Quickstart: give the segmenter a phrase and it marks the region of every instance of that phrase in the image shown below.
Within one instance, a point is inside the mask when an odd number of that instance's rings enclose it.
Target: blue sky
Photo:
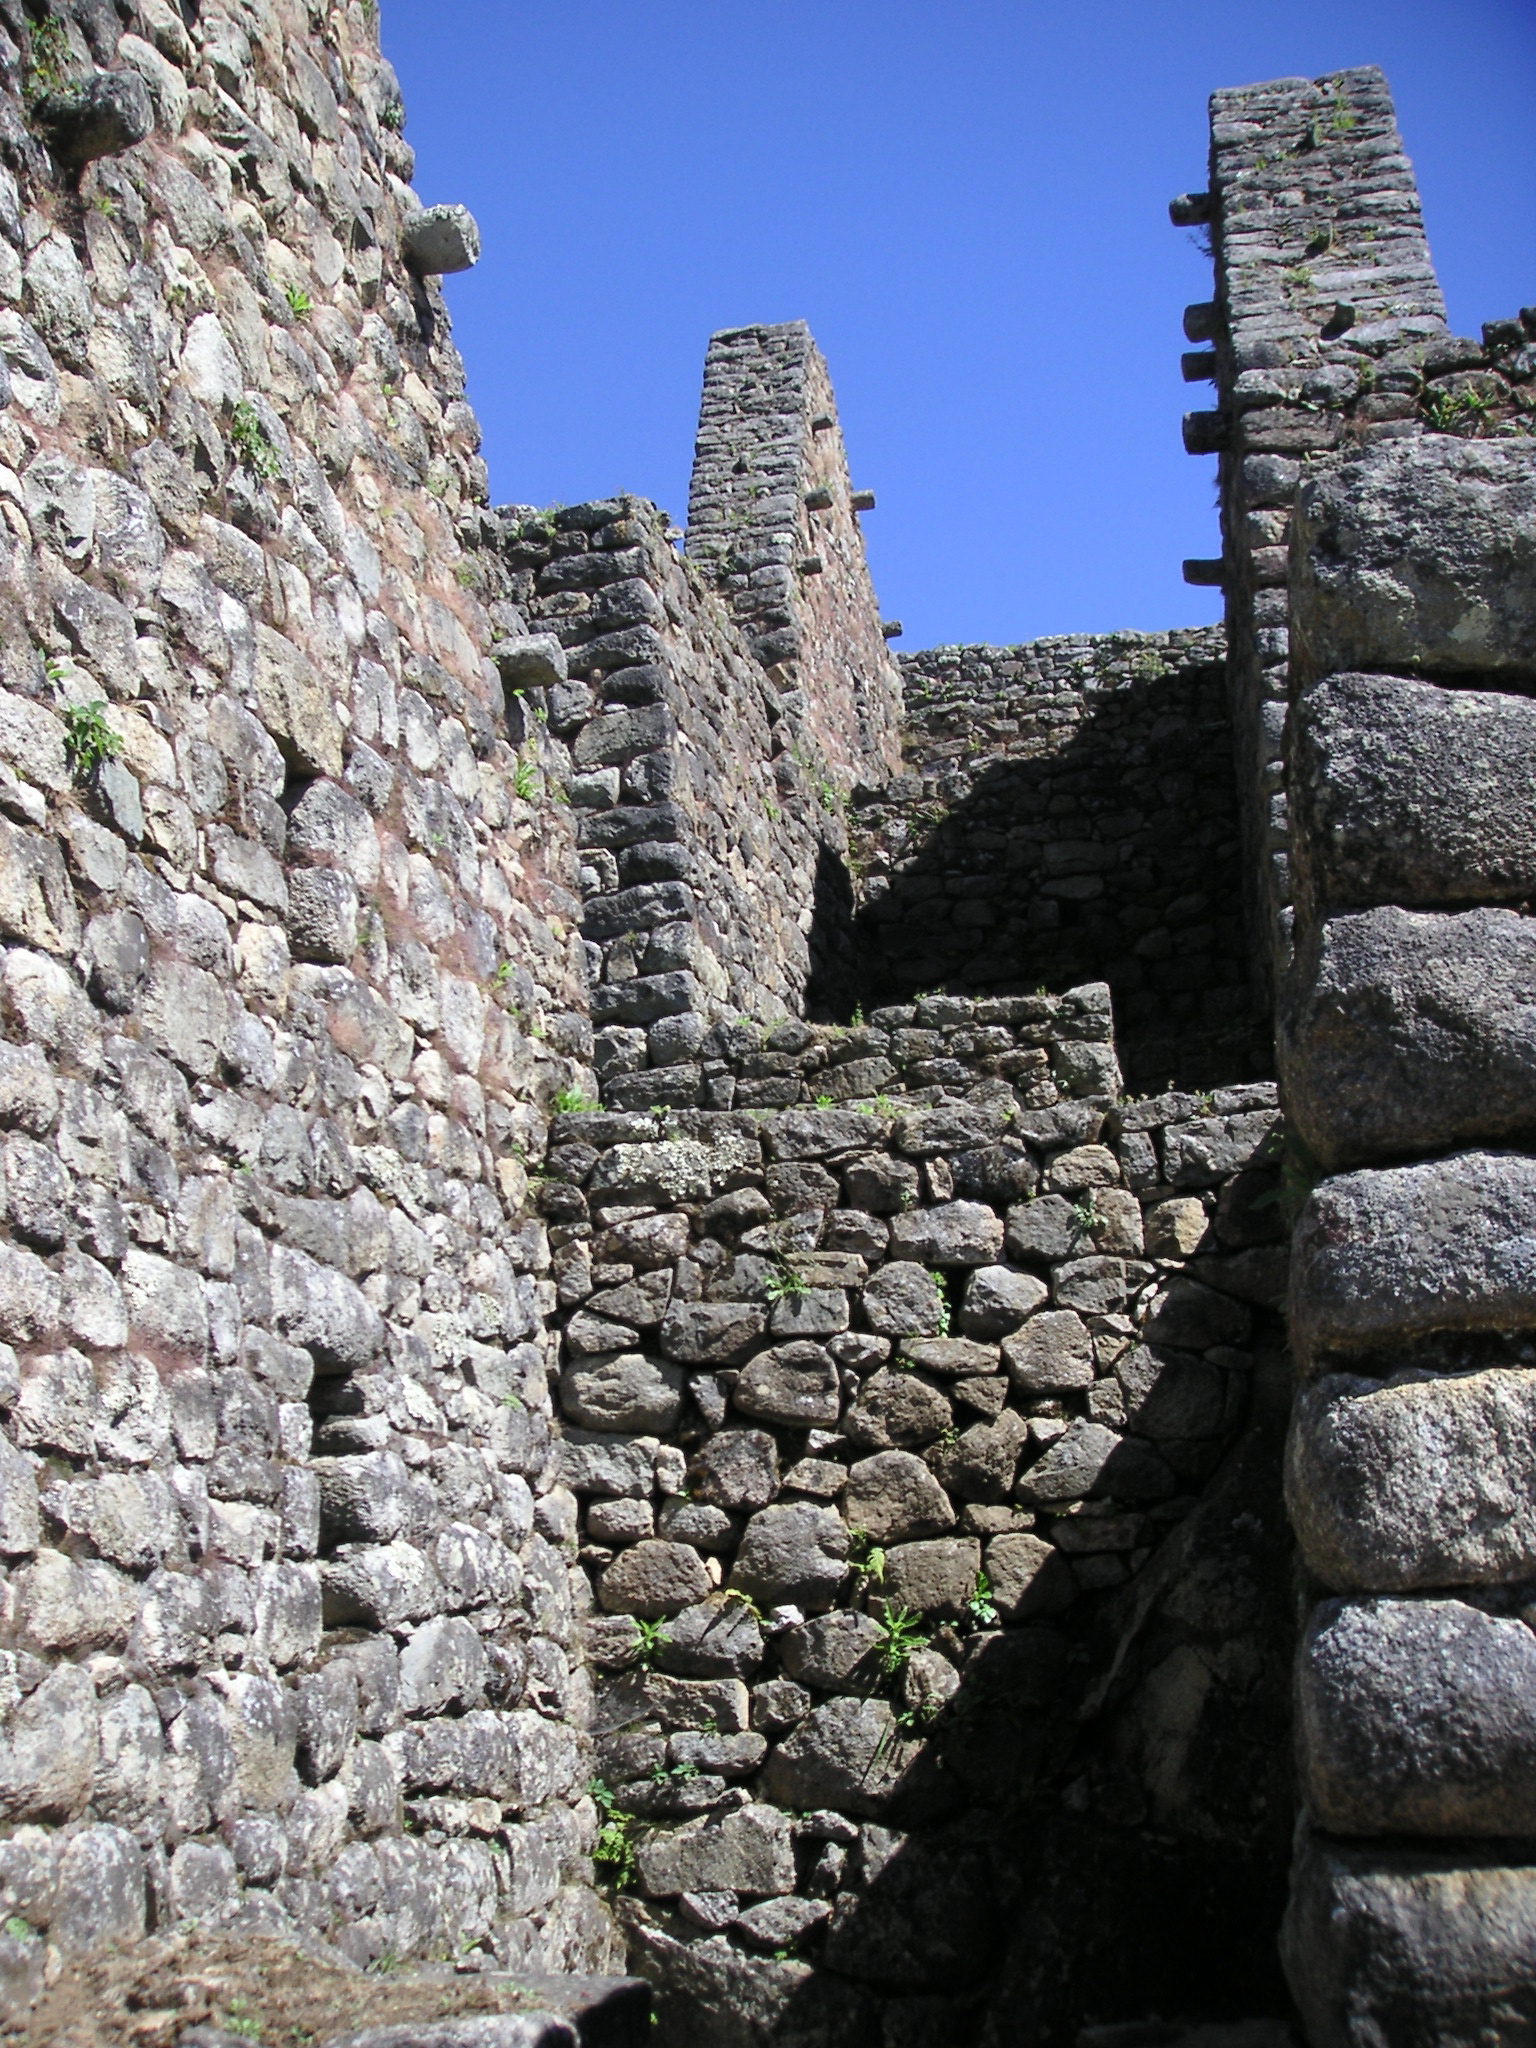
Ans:
[[[1205,184],[1207,94],[1215,87],[1378,62],[1393,86],[1454,328],[1465,334],[1536,299],[1536,7],[1530,0],[862,0],[383,0],[383,45],[402,76],[421,197],[469,204],[484,234],[481,267],[446,286],[497,502],[567,503],[629,489],[684,515],[702,355],[712,329],[805,317],[830,363],[856,484],[879,496],[864,525],[883,612],[905,622],[905,648],[957,641],[1012,641],[1052,632],[1193,624],[1219,615],[1218,594],[1182,585],[1180,558],[1217,552],[1213,461],[1182,454],[1179,413],[1206,400],[1178,377],[1182,305],[1210,294],[1210,266],[1165,215],[1169,196]]]

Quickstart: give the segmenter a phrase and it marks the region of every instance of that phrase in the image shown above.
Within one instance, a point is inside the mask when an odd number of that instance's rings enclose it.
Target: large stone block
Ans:
[[[1536,1867],[1512,1865],[1476,1856],[1346,1846],[1316,1837],[1302,1824],[1281,1940],[1282,1960],[1312,2048],[1515,2048],[1536,2030]]]
[[[1289,1304],[1291,1339],[1300,1368],[1314,1371],[1321,1353],[1363,1351],[1438,1331],[1486,1331],[1528,1326],[1536,1321],[1536,1236],[1530,1224],[1536,1202],[1536,1159],[1506,1153],[1466,1152],[1417,1165],[1353,1173],[1321,1183],[1309,1197],[1294,1232]]]
[[[1306,677],[1353,668],[1401,668],[1439,674],[1497,676],[1518,683],[1536,679],[1536,447],[1528,441],[1485,442],[1431,433],[1420,438],[1384,442],[1305,481],[1299,492],[1291,539],[1290,624],[1292,661]]]
[[[1384,908],[1330,920],[1316,928],[1298,951],[1281,1008],[1278,1049],[1288,1115],[1305,1144],[1326,1167],[1340,1169],[1383,1157],[1433,1151],[1472,1141],[1516,1141],[1536,1135],[1536,924],[1510,911],[1486,909],[1445,916]]]
[[[1536,1836],[1536,1635],[1522,1620],[1496,1617],[1452,1598],[1415,1601],[1377,1599],[1360,1602],[1327,1601],[1314,1613],[1298,1658],[1298,1743],[1306,1803],[1314,1822],[1340,1835]]]
[[[1307,1564],[1323,1583],[1339,1591],[1395,1592],[1429,1587],[1517,1582],[1536,1573],[1536,1375],[1524,1370],[1494,1369],[1457,1377],[1402,1376],[1385,1382],[1352,1375],[1328,1375],[1303,1388],[1294,1407],[1287,1452],[1286,1491],[1291,1517]]]
[[[1524,899],[1536,886],[1536,704],[1524,697],[1440,686],[1393,676],[1344,673],[1311,684],[1298,694],[1291,715],[1289,781],[1293,854],[1299,899],[1313,914],[1397,902],[1424,908]]]

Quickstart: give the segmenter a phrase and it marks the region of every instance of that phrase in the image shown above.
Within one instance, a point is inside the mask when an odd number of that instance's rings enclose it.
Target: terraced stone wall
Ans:
[[[593,1088],[571,814],[546,796],[562,750],[544,729],[509,734],[491,644],[522,632],[498,556],[475,554],[485,476],[435,267],[466,256],[470,226],[422,216],[396,88],[367,6],[83,4],[0,11],[0,1147],[0,1982],[17,2005],[72,1947],[190,1916],[215,1925],[295,1927],[331,1938],[355,1959],[494,1952],[530,1967],[602,1966],[617,1949],[585,1857],[594,1835],[574,1630],[587,1589],[553,1522],[545,1316],[555,1305],[547,1233],[525,1196],[557,1091]]]
[[[1274,1203],[1274,1085],[1121,1101],[1103,984],[1030,1009],[1029,1050],[1000,1055],[977,1044],[1009,1006],[938,999],[846,1034],[779,1031],[780,1074],[736,1084],[784,1107],[561,1116],[538,1190],[562,1313],[562,1543],[591,1579],[596,1761],[610,1818],[601,1868],[624,1885],[634,1956],[659,1989],[665,2039],[728,2039],[749,2018],[779,2039],[903,2040],[943,2024],[968,2039],[1049,2041],[1088,2010],[1131,2017],[1156,2000],[1278,1997],[1271,1945],[1288,1838],[1282,1518],[1277,1497],[1283,1226]],[[943,1081],[870,1051],[950,1033]],[[827,1106],[822,1081],[862,1069],[871,1091]],[[1211,1946],[1227,1945],[1231,1985],[1212,1983]]]
[[[1121,1058],[1133,1087],[1210,1086],[1269,1073],[1268,1037],[1248,982],[1242,921],[1240,832],[1221,629],[1182,632],[1052,638],[1009,648],[943,648],[901,659],[907,711],[902,772],[881,787],[858,790],[852,815],[860,986],[869,1004],[909,1001],[915,993],[1012,995],[1104,978],[1114,993]]]

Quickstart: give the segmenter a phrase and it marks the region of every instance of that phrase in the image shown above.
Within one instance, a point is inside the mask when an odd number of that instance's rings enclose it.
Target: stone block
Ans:
[[[1536,1195],[1536,1159],[1474,1150],[1411,1166],[1351,1173],[1319,1184],[1303,1208],[1294,1233],[1289,1304],[1291,1339],[1299,1367],[1310,1372],[1325,1352],[1359,1352],[1438,1331],[1492,1331],[1536,1324],[1536,1237],[1529,1226]]]
[[[1307,1809],[1314,1823],[1336,1835],[1536,1836],[1536,1636],[1523,1620],[1493,1616],[1456,1599],[1421,1600],[1327,1601],[1315,1612],[1302,1640],[1297,1670],[1298,1750]]]
[[[840,1380],[830,1353],[819,1343],[804,1339],[772,1347],[758,1354],[741,1372],[731,1398],[743,1414],[789,1428],[835,1427],[840,1413]]]
[[[981,1563],[981,1546],[975,1538],[951,1536],[932,1540],[900,1543],[887,1550],[881,1593],[890,1608],[906,1607],[928,1618],[958,1620],[966,1617],[970,1600],[975,1596]]]
[[[967,1284],[961,1314],[961,1326],[967,1336],[979,1339],[997,1339],[1011,1334],[1048,1299],[1048,1288],[1036,1275],[1000,1265],[986,1265],[973,1271]]]
[[[864,1382],[856,1401],[844,1418],[843,1429],[850,1443],[862,1450],[920,1449],[938,1438],[952,1424],[953,1412],[947,1396],[914,1374],[881,1369]]]
[[[1503,1863],[1494,1856],[1340,1844],[1314,1834],[1303,1821],[1298,1830],[1290,1899],[1281,1932],[1281,1959],[1312,2048],[1481,2048],[1481,2044],[1516,2044],[1536,2026],[1536,1867]]]
[[[1536,705],[1529,697],[1455,688],[1395,676],[1347,673],[1328,676],[1300,692],[1293,707],[1289,788],[1298,889],[1313,916],[1398,902],[1426,908],[1524,900],[1536,885]]]
[[[871,1331],[880,1336],[936,1335],[943,1326],[943,1303],[936,1282],[923,1266],[910,1260],[897,1260],[881,1268],[866,1286],[861,1303]]]
[[[1281,1008],[1276,1046],[1289,1117],[1309,1150],[1331,1172],[1391,1157],[1434,1152],[1474,1142],[1518,1142],[1536,1137],[1536,927],[1512,910],[1479,909],[1452,916],[1385,908],[1330,919],[1312,930],[1297,951]]]
[[[699,1554],[687,1544],[647,1538],[624,1550],[603,1572],[598,1584],[598,1598],[605,1611],[653,1618],[674,1614],[708,1597],[710,1582]]]
[[[471,269],[479,260],[481,248],[478,227],[467,208],[454,204],[441,204],[424,209],[407,222],[401,233],[401,254],[408,266],[423,276],[452,274]]]
[[[682,1408],[684,1375],[677,1366],[630,1351],[618,1355],[567,1366],[558,1383],[562,1410],[569,1419],[588,1429],[621,1433],[664,1433],[673,1427]]]
[[[943,1488],[923,1460],[906,1451],[892,1450],[861,1460],[851,1468],[843,1494],[843,1512],[851,1529],[862,1530],[872,1542],[882,1546],[942,1535],[954,1526],[954,1511]]]
[[[902,1738],[890,1706],[882,1699],[839,1696],[819,1704],[768,1757],[759,1781],[763,1794],[777,1804],[799,1812],[826,1807],[856,1817],[877,1817],[885,1810],[922,1745]]]
[[[1016,1621],[1058,1613],[1071,1604],[1078,1590],[1067,1558],[1044,1539],[1026,1531],[1012,1531],[993,1536],[985,1547],[984,1565],[993,1603],[1003,1620]]]
[[[700,1448],[689,1471],[691,1490],[695,1501],[727,1510],[751,1511],[768,1506],[777,1491],[779,1471],[776,1441],[765,1431],[753,1429],[729,1429],[712,1436]]]
[[[1344,670],[1369,669],[1494,678],[1516,685],[1536,680],[1536,450],[1526,441],[1489,441],[1431,434],[1382,442],[1305,480],[1298,493],[1291,537],[1290,629],[1293,670],[1307,678]]]
[[[979,1267],[994,1264],[1002,1253],[1004,1230],[1002,1219],[984,1203],[956,1201],[895,1216],[891,1225],[890,1256],[893,1261],[914,1260],[933,1267]]]
[[[1002,1357],[1013,1384],[1027,1397],[1071,1392],[1091,1385],[1094,1377],[1092,1340],[1083,1319],[1071,1309],[1038,1313],[1016,1334],[1003,1340]]]
[[[790,1603],[812,1613],[830,1608],[846,1574],[849,1541],[848,1528],[835,1510],[803,1502],[773,1505],[754,1514],[747,1524],[731,1575],[730,1584],[749,1595],[764,1609]]]
[[[1293,1524],[1308,1567],[1325,1585],[1340,1591],[1398,1592],[1438,1586],[1513,1583],[1536,1574],[1536,1376],[1525,1370],[1495,1369],[1450,1377],[1403,1375],[1383,1381],[1333,1373],[1304,1386],[1294,1406],[1286,1457],[1286,1496]]]
[[[878,1689],[881,1650],[886,1635],[872,1615],[841,1609],[786,1631],[777,1640],[785,1671],[792,1680],[824,1692],[845,1692],[862,1696]]]

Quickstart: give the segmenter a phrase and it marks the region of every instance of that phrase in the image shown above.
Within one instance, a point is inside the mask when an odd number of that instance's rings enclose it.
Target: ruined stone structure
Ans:
[[[733,329],[710,342],[686,544],[642,501],[492,508],[437,277],[478,254],[464,210],[422,207],[369,0],[0,0],[0,1197],[0,1987],[21,2013],[83,1952],[183,1924],[322,1942],[361,1970],[455,1961],[461,1974],[644,1974],[665,2048],[1171,2041],[1124,2021],[1250,2022],[1222,2039],[1271,2048],[1297,2010],[1313,2044],[1523,2042],[1536,2014],[1529,1448],[1532,957],[1536,313],[1448,335],[1384,83],[1371,71],[1216,95],[1209,188],[1173,208],[1211,233],[1216,294],[1185,317],[1218,406],[1185,420],[1187,445],[1220,455],[1224,540],[1225,628],[889,654],[826,369],[803,325]]]

